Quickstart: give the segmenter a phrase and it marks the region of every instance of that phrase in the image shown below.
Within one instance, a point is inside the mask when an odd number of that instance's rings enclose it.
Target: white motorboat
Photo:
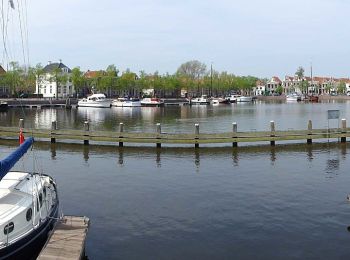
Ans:
[[[119,98],[117,99],[112,101],[112,106],[123,107],[140,107],[141,105],[141,101],[137,98]]]
[[[230,103],[228,99],[222,98],[213,98],[211,102],[212,104],[213,105],[226,104]]]
[[[190,100],[190,104],[193,105],[209,105],[210,103],[209,98],[208,100],[207,95],[202,95],[202,96],[198,98],[194,98]]]
[[[225,99],[229,100],[230,103],[236,103],[237,102],[237,98],[241,97],[241,95],[235,94],[231,94],[230,96]]]
[[[78,101],[78,106],[81,107],[91,107],[106,108],[111,107],[111,101],[106,99],[106,96],[103,94],[95,94],[88,96],[88,97]]]
[[[302,97],[298,94],[296,93],[292,93],[286,96],[286,101],[292,101],[294,102],[301,101]]]
[[[251,102],[253,101],[253,97],[249,96],[241,96],[237,97],[236,103],[237,102]]]
[[[33,142],[33,138],[29,138],[22,144],[11,154],[0,162],[0,238],[0,259],[26,259],[36,251],[39,251],[46,241],[50,230],[52,229],[58,217],[59,200],[57,194],[57,188],[54,180],[50,176],[31,172],[17,171],[9,171],[31,146]]]
[[[143,98],[141,101],[141,106],[155,106],[157,107],[162,106],[164,105],[164,101],[158,98]]]
[[[112,101],[111,105],[117,107],[123,107],[123,104],[125,99],[123,98],[119,98],[112,100]]]

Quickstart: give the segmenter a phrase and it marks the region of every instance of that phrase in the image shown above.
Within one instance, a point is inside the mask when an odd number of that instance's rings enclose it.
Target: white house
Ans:
[[[254,95],[259,96],[265,95],[266,87],[264,82],[258,80],[256,83],[256,85],[253,89],[253,91]]]
[[[36,89],[35,94],[41,94],[45,97],[54,98],[65,98],[70,96],[74,94],[75,90],[71,78],[71,69],[64,65],[61,61],[58,63],[53,63],[49,62],[48,65],[43,68],[43,75],[36,79]],[[62,76],[67,78],[67,82],[60,82],[55,75]]]

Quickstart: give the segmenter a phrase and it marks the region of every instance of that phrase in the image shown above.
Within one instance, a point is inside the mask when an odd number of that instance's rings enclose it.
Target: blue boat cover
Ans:
[[[14,151],[4,159],[0,161],[0,181],[8,172],[17,162],[27,151],[31,146],[34,140],[31,136]]]

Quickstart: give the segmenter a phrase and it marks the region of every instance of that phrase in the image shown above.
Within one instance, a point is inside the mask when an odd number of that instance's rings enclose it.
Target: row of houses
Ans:
[[[293,93],[313,95],[340,94],[350,93],[350,79],[348,78],[318,77],[308,77],[306,76],[300,77],[296,75],[294,76],[285,76],[284,80],[281,80],[278,76],[273,76],[270,80],[266,81],[257,81],[256,87],[252,90],[254,95],[263,95],[286,94]]]

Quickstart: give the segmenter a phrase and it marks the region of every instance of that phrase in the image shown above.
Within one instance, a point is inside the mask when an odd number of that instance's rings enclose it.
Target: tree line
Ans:
[[[159,72],[149,73],[142,71],[138,73],[128,70],[121,72],[113,64],[108,66],[105,70],[95,71],[94,73],[88,74],[77,67],[73,68],[69,76],[58,69],[52,72],[49,80],[54,81],[61,85],[70,80],[73,84],[77,93],[83,93],[83,90],[92,90],[109,95],[125,95],[136,96],[141,95],[143,89],[150,89],[154,90],[154,95],[159,97],[174,96],[179,96],[185,92],[190,96],[197,96],[205,94],[212,96],[217,96],[229,94],[231,92],[246,93],[250,93],[256,85],[257,77],[251,76],[239,76],[226,72],[220,72],[210,69],[208,70],[205,64],[196,60],[192,60],[185,63],[181,64],[174,74],[159,74]],[[18,62],[10,62],[8,71],[0,77],[0,85],[9,87],[12,94],[23,93],[34,93],[36,82],[43,80],[44,72],[43,66],[40,63],[33,67],[26,68],[18,64]]]

